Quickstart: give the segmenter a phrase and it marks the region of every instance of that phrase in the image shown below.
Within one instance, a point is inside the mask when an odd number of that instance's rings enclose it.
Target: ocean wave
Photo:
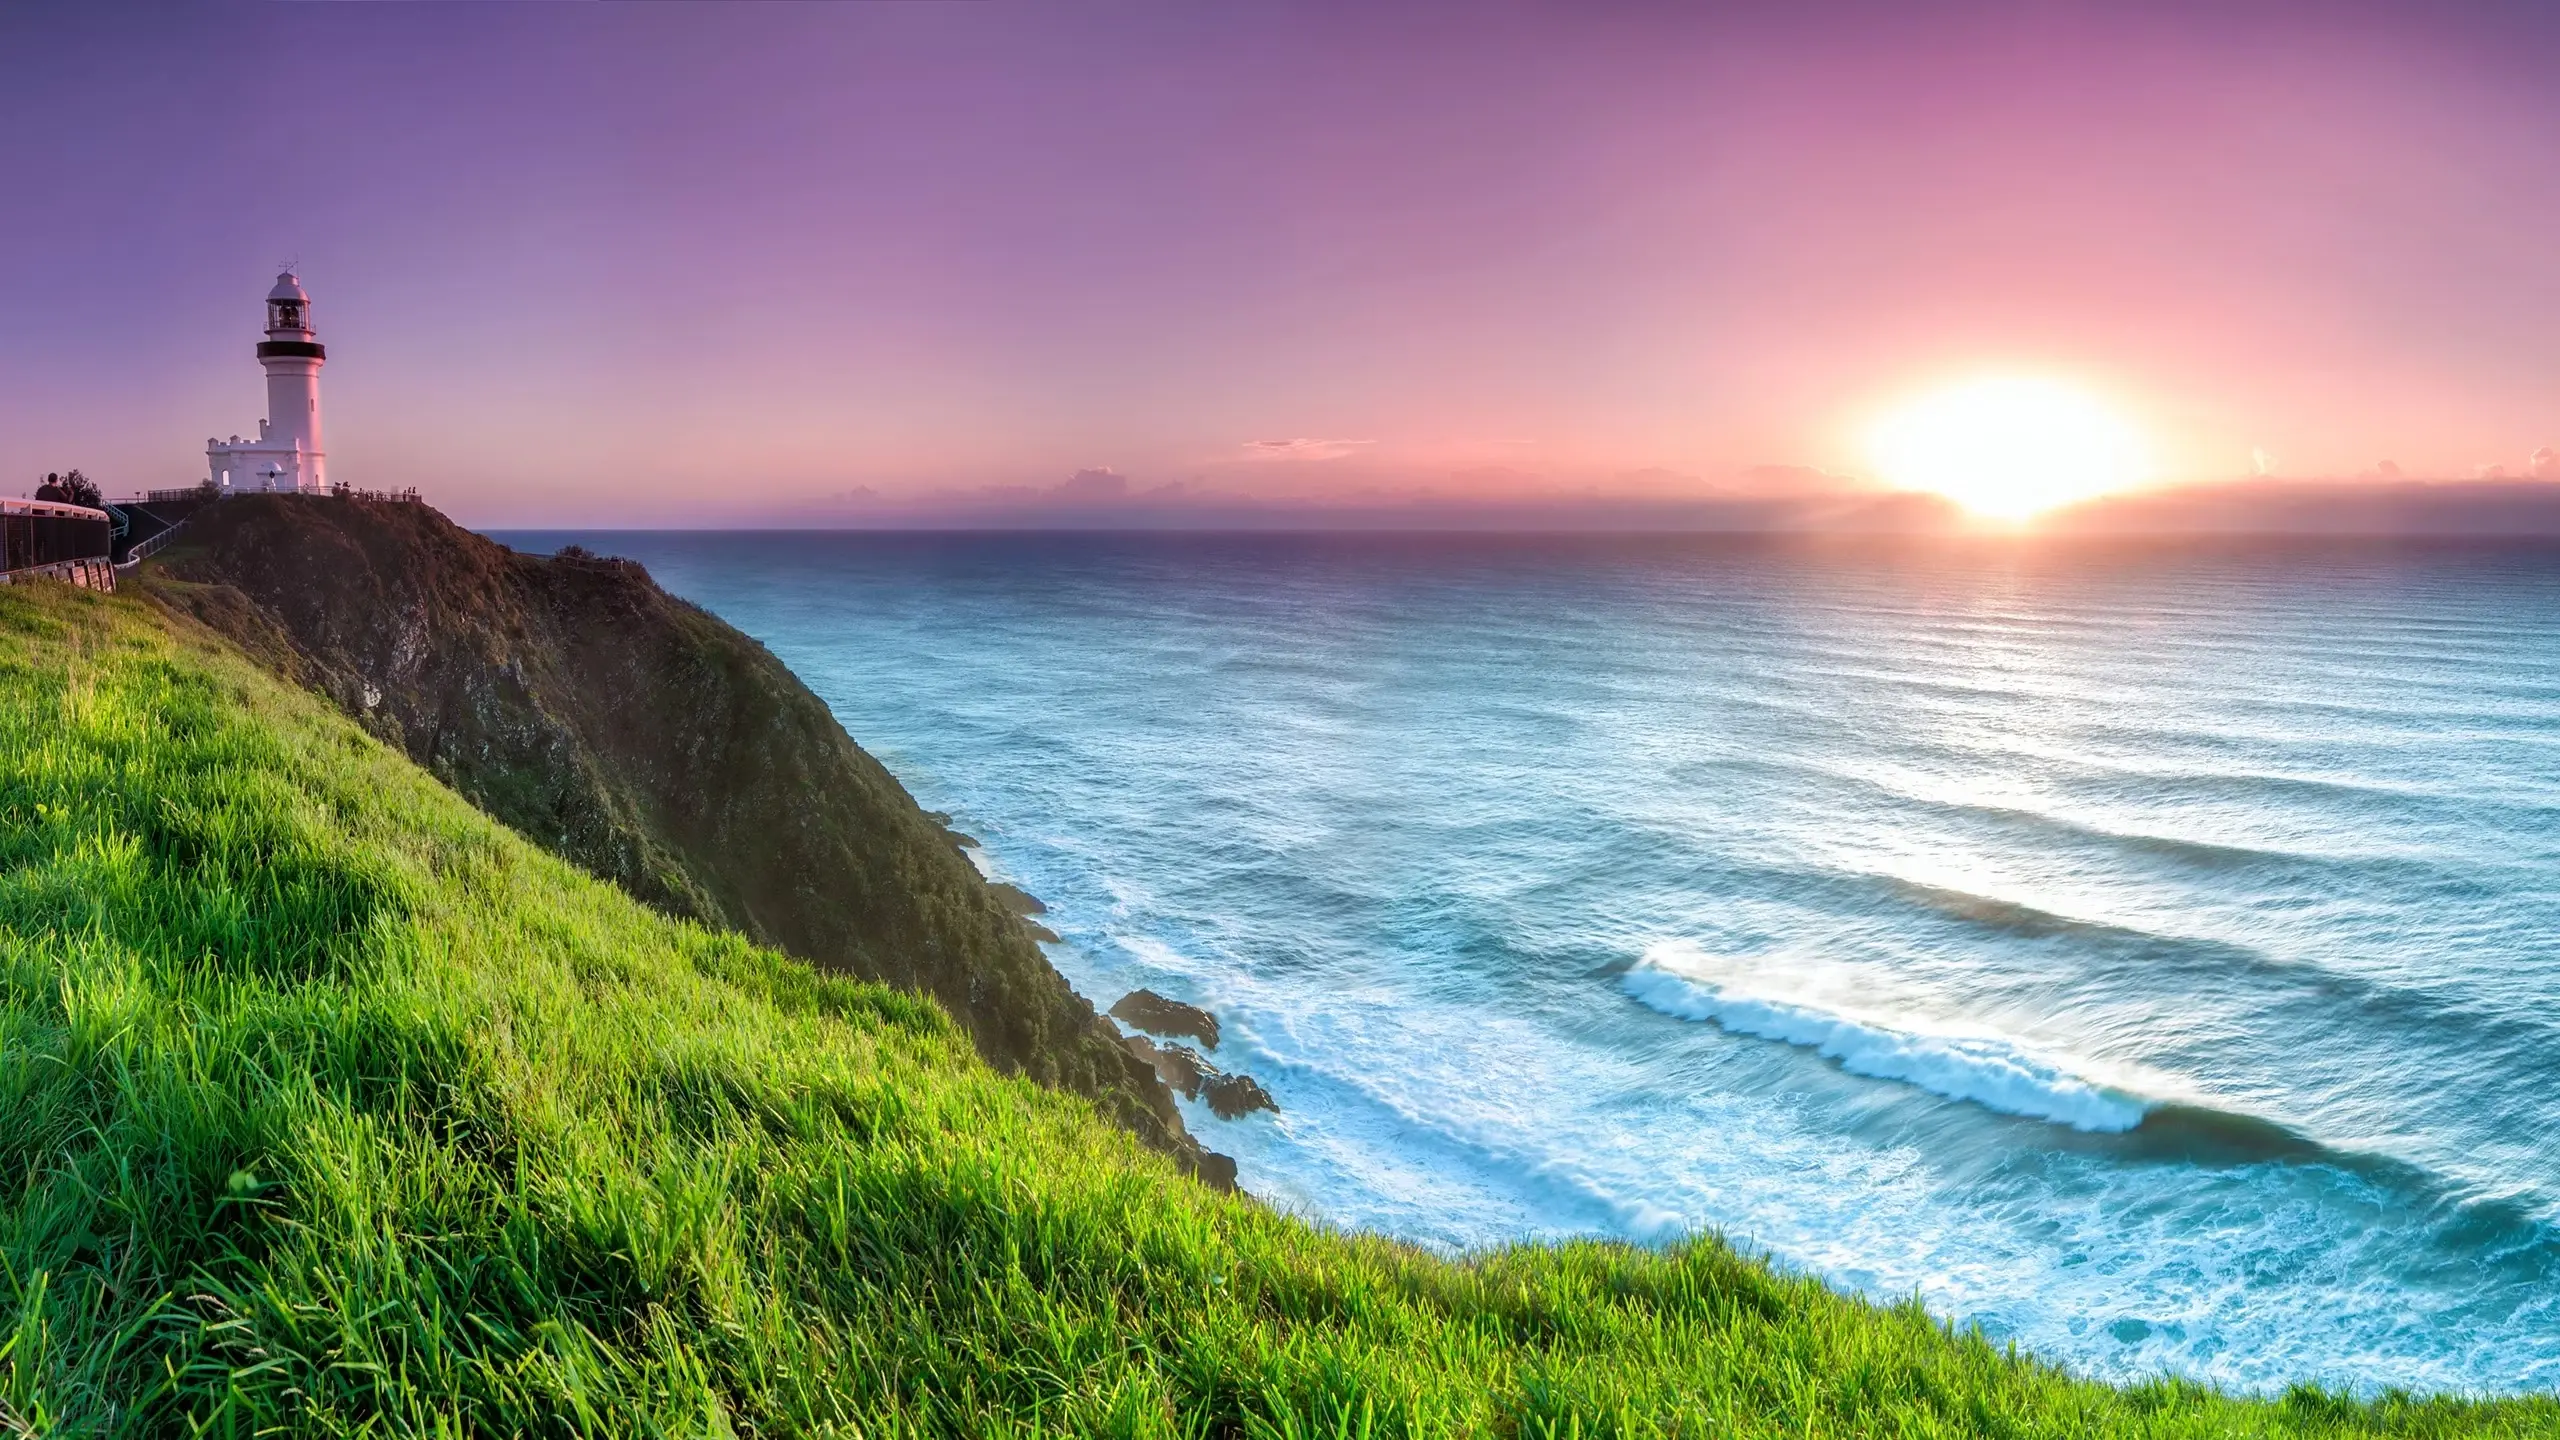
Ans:
[[[2154,1105],[2133,1135],[2125,1153],[2136,1158],[2177,1161],[2209,1168],[2273,1162],[2321,1163],[2436,1189],[2437,1179],[2414,1167],[2379,1156],[2332,1149],[2289,1127],[2243,1113],[2175,1102]]]
[[[2348,867],[2371,862],[2376,857],[2318,853],[2200,840],[2177,836],[2111,829],[2048,811],[1962,801],[1913,797],[1915,801],[1948,813],[1986,820],[2043,838],[2079,845],[2112,849],[2205,872],[2228,872],[2255,869],[2298,869],[2314,867]]]
[[[2397,1036],[2412,1054],[2421,1038],[2469,1057],[2521,1062],[2550,1052],[2560,1025],[2540,1010],[2503,1009],[2482,999],[2476,979],[2456,974],[2436,981],[2415,977],[2379,977],[2268,952],[2241,940],[2159,931],[2069,916],[2025,903],[1875,872],[1763,869],[1742,873],[1749,880],[1824,887],[1852,907],[1882,896],[1987,933],[2031,941],[2066,938],[2094,961],[2138,965],[2150,982],[2191,993],[2247,993],[2265,1013],[2284,1006],[2320,1025]]]
[[[2153,1107],[2150,1101],[2077,1074],[2006,1039],[1990,1036],[1927,1033],[1900,1029],[1801,999],[1771,996],[1678,973],[1649,953],[1621,978],[1622,987],[1642,1004],[1673,1017],[1711,1023],[1727,1031],[1813,1049],[1851,1074],[1906,1083],[1936,1094],[2007,1114],[2057,1123],[2089,1133],[2124,1133],[2141,1125]]]

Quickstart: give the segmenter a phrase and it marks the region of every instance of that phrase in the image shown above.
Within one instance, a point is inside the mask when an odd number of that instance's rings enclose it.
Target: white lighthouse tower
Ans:
[[[256,346],[256,355],[266,375],[268,417],[260,421],[255,441],[245,441],[239,436],[207,442],[211,481],[231,492],[280,491],[324,493],[327,485],[318,376],[327,356],[310,324],[310,298],[290,271],[280,274],[267,297],[266,339]]]

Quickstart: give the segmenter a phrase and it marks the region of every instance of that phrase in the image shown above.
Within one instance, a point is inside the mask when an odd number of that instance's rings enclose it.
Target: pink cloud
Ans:
[[[1319,461],[1343,458],[1377,442],[1366,439],[1323,439],[1299,437],[1246,441],[1243,447],[1249,460],[1292,460]]]

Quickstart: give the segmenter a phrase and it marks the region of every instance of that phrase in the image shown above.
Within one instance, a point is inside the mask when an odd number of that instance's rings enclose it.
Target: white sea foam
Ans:
[[[1712,980],[1678,973],[1658,946],[1623,977],[1626,992],[1653,1009],[1679,1018],[1712,1023],[1726,1031],[1814,1049],[1854,1075],[1905,1082],[1930,1092],[2004,1113],[2055,1122],[2088,1132],[2124,1132],[2140,1124],[2150,1108],[2145,1100],[2086,1078],[1998,1036],[1928,1033],[1898,1028],[1801,997],[1758,993],[1745,982]]]

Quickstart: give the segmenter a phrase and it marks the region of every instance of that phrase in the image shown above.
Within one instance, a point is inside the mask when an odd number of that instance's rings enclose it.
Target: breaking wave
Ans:
[[[2002,1113],[2052,1122],[2094,1133],[2123,1133],[2142,1125],[2152,1102],[2080,1076],[2005,1039],[1991,1036],[1925,1033],[1897,1028],[1798,999],[1774,997],[1677,973],[1649,954],[1621,977],[1624,990],[1647,1007],[1677,1018],[1712,1023],[1727,1031],[1813,1049],[1851,1074],[1901,1082]]]

